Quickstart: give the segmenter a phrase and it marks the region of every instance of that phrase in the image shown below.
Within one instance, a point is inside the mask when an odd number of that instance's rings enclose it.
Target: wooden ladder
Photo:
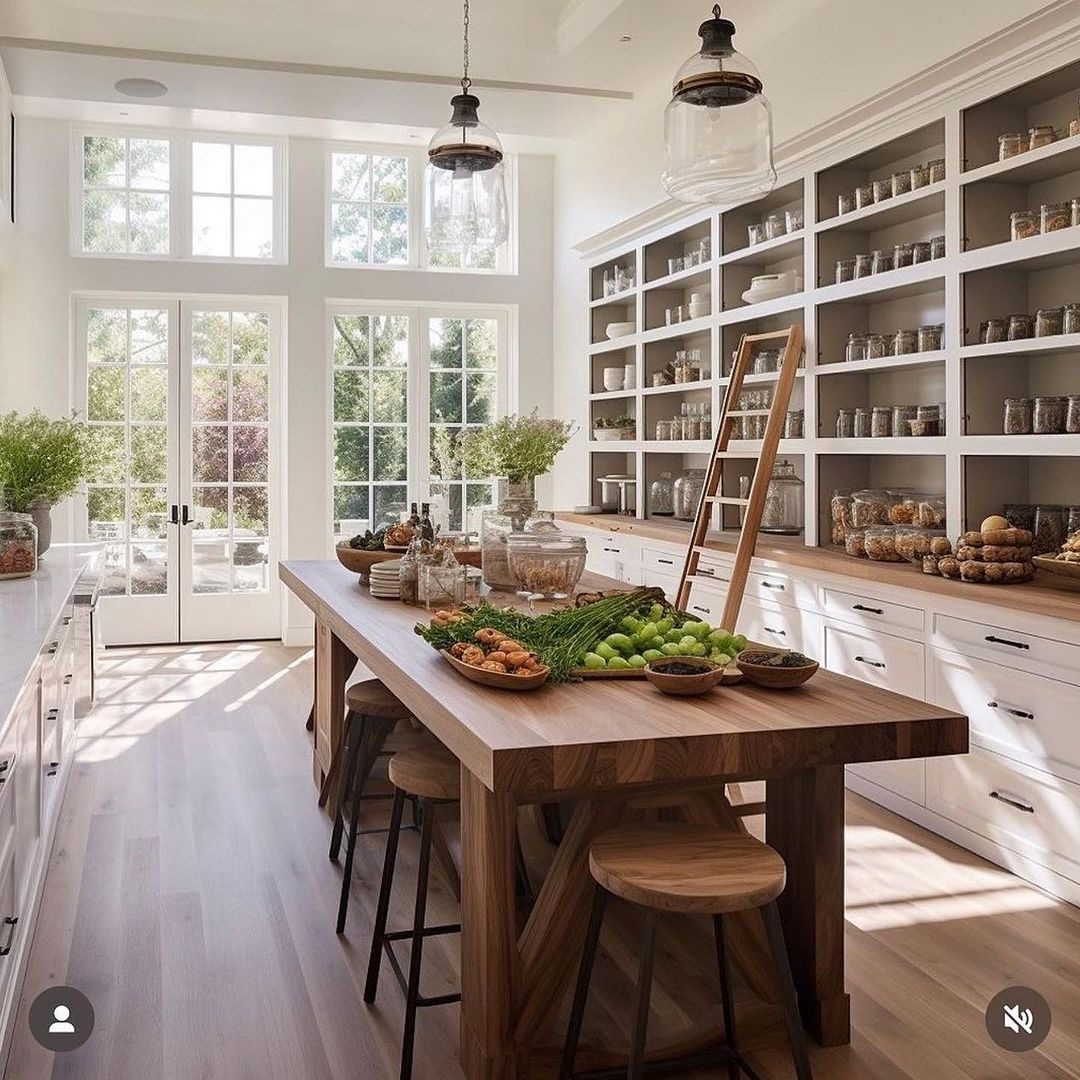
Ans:
[[[743,597],[781,436],[804,345],[803,329],[794,324],[787,329],[757,334],[744,334],[741,339],[724,399],[704,486],[695,517],[676,599],[678,609],[685,612],[698,571],[702,554],[710,550],[705,543],[715,506],[734,506],[744,511],[731,579],[726,597],[721,626],[734,633]],[[748,497],[734,497],[723,494],[723,464],[736,418],[768,416],[761,448]],[[766,342],[785,342],[783,355],[775,377],[773,401],[770,410],[747,410],[737,407],[743,391],[743,384],[757,347]]]

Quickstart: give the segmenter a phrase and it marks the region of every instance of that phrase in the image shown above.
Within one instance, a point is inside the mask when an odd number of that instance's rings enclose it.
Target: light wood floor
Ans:
[[[109,652],[104,662],[99,705],[80,728],[80,749],[54,848],[6,1076],[11,1080],[210,1080],[390,1080],[396,1076],[401,999],[385,968],[377,1007],[364,1007],[360,993],[383,841],[377,836],[361,841],[347,937],[332,932],[341,871],[326,858],[330,824],[316,809],[304,719],[309,705],[310,657],[300,650],[241,645]],[[851,1046],[812,1052],[817,1080],[1066,1080],[1080,1076],[1080,912],[1024,885],[1009,874],[852,796],[848,832],[848,974],[855,1034]],[[654,1000],[655,1033],[718,1012],[709,950],[695,924],[673,922],[664,928]],[[999,990],[1015,982],[1039,988],[1054,1009],[1054,1030],[1039,1052],[1019,1058],[994,1048],[983,1027],[984,1004]],[[97,1030],[84,1048],[55,1059],[35,1044],[26,1026],[27,1005],[43,987],[66,982],[86,992],[96,1008]],[[607,939],[585,1030],[618,1040],[627,1021],[634,938]],[[415,1080],[458,1080],[456,1006],[420,1013]],[[455,985],[456,938],[434,939],[425,954],[426,993]],[[750,1057],[764,1079],[791,1076],[783,1045]],[[455,911],[446,888],[434,881],[431,917],[450,922]],[[412,884],[403,863],[396,923],[404,926]],[[415,837],[405,835],[403,861],[413,859]],[[625,929],[629,914],[616,912],[612,930]]]

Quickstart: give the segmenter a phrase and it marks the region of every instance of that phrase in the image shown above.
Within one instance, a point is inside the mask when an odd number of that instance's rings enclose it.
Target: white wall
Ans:
[[[541,156],[521,156],[518,167],[520,275],[497,276],[326,268],[324,264],[324,148],[317,140],[293,139],[289,141],[289,267],[262,267],[78,258],[69,255],[68,229],[69,125],[62,121],[28,118],[19,120],[17,154],[17,227],[6,237],[0,229],[0,282],[0,410],[40,407],[54,416],[69,410],[72,399],[69,323],[72,291],[104,290],[176,293],[283,296],[288,300],[287,384],[286,521],[284,541],[288,558],[324,558],[329,552],[326,407],[327,380],[325,299],[329,298],[505,304],[518,306],[519,409],[551,411],[552,207],[552,160]],[[289,626],[307,625],[301,607],[293,602],[287,620]],[[62,539],[71,527],[64,514],[56,513],[57,536]]]

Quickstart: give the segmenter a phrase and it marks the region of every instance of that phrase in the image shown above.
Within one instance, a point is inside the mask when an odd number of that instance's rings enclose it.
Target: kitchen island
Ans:
[[[745,686],[682,702],[660,697],[637,680],[548,686],[524,695],[484,689],[463,679],[412,630],[425,611],[372,598],[342,566],[330,561],[282,563],[281,578],[316,617],[316,781],[321,781],[341,733],[346,677],[358,659],[462,762],[462,963],[461,1062],[469,1080],[528,1076],[529,1060],[561,1037],[551,1023],[580,955],[592,883],[587,868],[588,845],[599,832],[640,812],[642,800],[674,804],[685,819],[744,827],[725,795],[725,782],[766,779],[766,839],[785,857],[789,876],[780,907],[804,1020],[817,1041],[833,1046],[850,1039],[849,1003],[844,981],[844,764],[966,753],[968,721],[958,714],[824,671],[802,690],[784,694]],[[516,932],[513,843],[518,804],[577,799],[572,818],[522,934]],[[740,919],[736,956],[749,982],[764,997],[771,993],[758,957],[757,926]],[[591,575],[581,582],[585,588],[610,588],[617,583]]]

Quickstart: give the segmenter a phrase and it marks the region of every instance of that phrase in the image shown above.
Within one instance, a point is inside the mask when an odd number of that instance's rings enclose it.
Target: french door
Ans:
[[[76,403],[89,425],[94,464],[85,495],[77,501],[82,536],[103,544],[105,568],[101,605],[104,635],[108,644],[163,643],[279,637],[280,597],[276,574],[280,520],[280,394],[282,302],[210,298],[81,297],[77,300],[75,326],[77,348]]]

